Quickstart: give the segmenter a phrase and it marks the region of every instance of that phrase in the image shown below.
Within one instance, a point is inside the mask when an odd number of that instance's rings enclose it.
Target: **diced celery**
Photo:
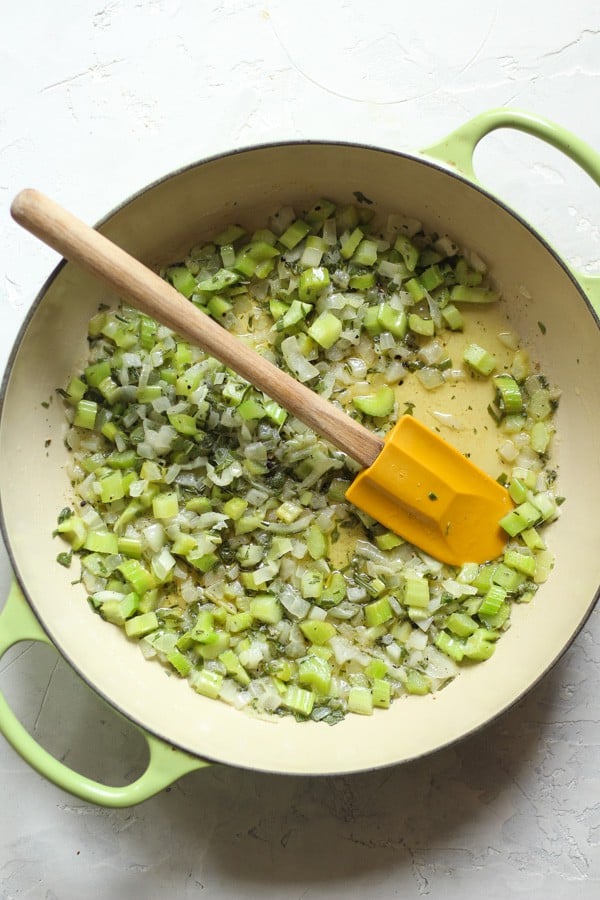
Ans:
[[[405,337],[408,325],[408,321],[406,313],[403,309],[400,310],[394,309],[390,304],[384,303],[378,307],[377,321],[380,326],[382,331],[390,332],[394,337],[401,338]]]
[[[166,276],[176,290],[183,294],[188,299],[197,289],[195,278],[187,267],[179,267],[175,266],[167,269]]]
[[[152,508],[154,517],[158,519],[166,519],[175,517],[179,511],[179,507],[178,496],[176,490],[171,492],[159,493],[154,498],[152,502]]]
[[[500,298],[498,293],[490,289],[478,287],[471,287],[467,285],[463,285],[459,284],[454,286],[451,291],[451,299],[453,302],[482,303],[490,303],[495,302]]]
[[[329,577],[321,594],[317,599],[318,603],[321,607],[327,608],[338,605],[346,596],[347,590],[347,584],[342,572],[333,572]]]
[[[329,349],[337,341],[342,331],[342,322],[332,313],[325,311],[316,318],[308,329],[308,333],[322,348]]]
[[[189,681],[194,690],[203,695],[212,699],[216,699],[218,697],[223,685],[223,676],[217,672],[205,668],[200,670],[196,670],[189,676]]]
[[[283,613],[281,605],[275,595],[268,594],[259,594],[252,598],[249,610],[252,616],[258,621],[267,624],[274,625],[281,621]]]
[[[466,637],[473,633],[477,630],[478,626],[474,619],[470,616],[459,612],[455,612],[450,615],[446,621],[446,626],[451,632],[459,637]]]
[[[463,356],[463,360],[476,372],[484,376],[490,375],[495,368],[497,363],[496,359],[493,354],[477,344],[473,343],[466,347]]]
[[[414,277],[405,282],[404,286],[410,295],[411,298],[414,303],[418,303],[425,298],[426,294],[424,289],[420,281],[417,277]]]
[[[82,547],[91,552],[109,555],[118,553],[118,537],[111,532],[105,531],[89,531]]]
[[[409,694],[424,695],[431,692],[431,681],[427,676],[413,669],[410,669],[407,674],[407,679],[404,685],[405,689]]]
[[[73,422],[74,426],[90,430],[93,430],[98,412],[98,404],[94,401],[81,399],[77,404]]]
[[[308,619],[300,623],[299,627],[306,638],[314,644],[320,645],[326,644],[336,633],[336,629],[334,625],[328,622],[315,619]]]
[[[375,417],[384,417],[390,414],[394,408],[395,400],[395,393],[392,387],[385,386],[373,393],[354,397],[352,402],[356,409],[367,415]]]
[[[342,257],[347,260],[350,259],[356,250],[364,236],[362,230],[357,227],[340,243],[340,252]]]
[[[360,715],[373,715],[373,696],[371,690],[366,687],[355,687],[350,690],[348,697],[348,708],[350,712]]]
[[[408,326],[413,333],[428,337],[432,337],[435,333],[435,324],[432,318],[425,318],[415,313],[410,313],[408,316]]]
[[[371,690],[372,694],[373,706],[380,708],[387,709],[390,707],[391,699],[391,683],[381,678],[374,678]]]
[[[285,693],[282,697],[282,704],[286,707],[294,712],[306,717],[310,716],[314,705],[315,697],[314,693],[292,684],[287,688]]]
[[[281,244],[289,250],[293,249],[310,231],[310,226],[304,221],[299,219],[292,223],[278,239]]]
[[[323,591],[325,577],[323,572],[316,568],[309,568],[301,576],[300,588],[302,595],[305,599],[318,599],[321,595]]]
[[[311,267],[305,269],[300,276],[298,287],[298,294],[301,301],[310,304],[314,304],[321,292],[329,286],[330,282],[330,278],[328,269],[324,267]]]
[[[140,638],[158,629],[159,625],[158,619],[155,612],[148,612],[129,619],[125,622],[124,627],[127,636],[133,638]]]
[[[427,579],[417,575],[407,575],[405,579],[403,595],[403,601],[406,606],[420,608],[427,608],[430,602],[429,585]]]
[[[363,238],[352,256],[352,263],[358,266],[373,266],[377,261],[377,245],[374,241]]]
[[[394,617],[389,600],[386,595],[371,603],[367,604],[364,608],[365,619],[368,626],[373,627],[387,622]]]
[[[464,325],[464,320],[462,315],[458,309],[454,304],[449,303],[441,309],[441,314],[444,321],[450,330],[455,331],[459,331],[463,329]]]
[[[446,631],[440,631],[435,640],[435,646],[449,657],[457,662],[462,661],[464,654],[464,646],[462,641],[451,635]]]
[[[328,542],[327,537],[318,527],[315,523],[312,523],[308,530],[307,541],[307,546],[308,552],[313,560],[317,560],[326,556],[328,549]]]

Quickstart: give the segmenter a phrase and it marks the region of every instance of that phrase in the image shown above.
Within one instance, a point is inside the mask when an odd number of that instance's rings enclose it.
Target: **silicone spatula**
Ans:
[[[455,565],[491,560],[502,553],[507,537],[497,522],[514,507],[506,490],[413,416],[403,415],[384,440],[261,356],[198,309],[160,277],[95,230],[37,191],[26,189],[15,198],[10,211],[17,222],[68,259],[89,271],[130,303],[227,365],[364,467],[346,493],[347,499],[392,531],[443,562]]]

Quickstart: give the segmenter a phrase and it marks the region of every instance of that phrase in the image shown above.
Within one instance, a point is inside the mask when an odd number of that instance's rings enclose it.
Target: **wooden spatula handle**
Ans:
[[[155,273],[56,203],[38,191],[27,189],[17,195],[11,206],[12,217],[21,225],[65,257],[96,276],[134,306],[196,345],[235,371],[364,467],[369,466],[379,454],[383,445],[383,441],[323,398],[265,359],[198,309]]]

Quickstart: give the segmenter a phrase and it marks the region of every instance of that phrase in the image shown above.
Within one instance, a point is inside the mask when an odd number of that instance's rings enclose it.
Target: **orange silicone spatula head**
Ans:
[[[351,502],[388,528],[443,562],[460,565],[468,561],[481,563],[496,557],[503,552],[507,536],[497,522],[514,507],[510,497],[504,488],[465,458],[461,453],[413,417],[406,415],[401,418],[386,438],[383,449],[372,464],[357,476],[345,495]]]

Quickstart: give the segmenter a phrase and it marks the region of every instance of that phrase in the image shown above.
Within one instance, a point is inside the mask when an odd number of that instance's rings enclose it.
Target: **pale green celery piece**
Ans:
[[[348,697],[348,710],[354,714],[363,715],[373,715],[373,695],[371,691],[368,687],[355,687],[350,690]]]
[[[265,415],[265,408],[261,401],[249,394],[238,406],[238,412],[241,418],[246,421],[262,419]]]
[[[310,226],[302,220],[295,220],[278,239],[281,244],[289,250],[293,249],[310,231]]]
[[[317,560],[326,556],[328,551],[328,541],[327,537],[318,527],[314,522],[309,527],[307,539],[307,549],[309,554],[313,560]]]
[[[496,392],[496,403],[499,409],[504,413],[508,415],[521,412],[523,408],[523,397],[519,386],[513,376],[507,373],[498,374],[494,379],[494,384]]]
[[[127,559],[118,566],[118,570],[122,573],[124,577],[131,585],[134,590],[140,597],[155,586],[155,580],[151,574],[138,560],[132,559]]]
[[[157,630],[159,626],[158,619],[155,612],[149,612],[134,617],[126,621],[124,626],[127,636],[133,638],[140,638]]]
[[[359,291],[365,291],[373,287],[376,282],[376,274],[372,271],[354,274],[349,278],[349,287],[354,290]]]
[[[298,287],[298,294],[301,301],[310,304],[314,304],[321,293],[329,286],[330,282],[329,270],[325,267],[311,267],[305,269],[300,276]]]
[[[497,639],[498,635],[494,632],[484,629],[479,629],[466,639],[464,646],[464,655],[469,659],[476,661],[483,661],[491,657],[495,649],[494,641]]]
[[[266,593],[257,595],[251,599],[249,611],[252,616],[258,621],[267,624],[274,625],[281,621],[283,614],[282,606],[274,595]]]
[[[214,238],[214,243],[220,246],[231,244],[246,234],[246,230],[238,224],[232,224],[228,226]]]
[[[167,269],[166,276],[173,286],[178,291],[188,298],[197,290],[196,279],[187,267],[175,266]]]
[[[431,681],[427,676],[413,669],[410,669],[407,674],[407,678],[404,686],[408,694],[424,695],[431,692]]]
[[[451,290],[450,294],[452,302],[481,303],[483,304],[496,302],[499,298],[499,294],[491,289],[476,287],[471,287],[459,284],[454,286]]]
[[[418,303],[426,298],[426,292],[418,277],[414,277],[406,281],[404,286],[410,295],[413,302]]]
[[[409,238],[403,235],[399,235],[396,240],[393,248],[398,251],[401,255],[407,268],[412,272],[414,271],[418,261],[419,255],[419,251],[410,240]]]
[[[218,658],[224,665],[228,674],[235,678],[242,686],[247,686],[250,682],[250,677],[247,672],[241,664],[237,655],[233,650],[227,649],[220,654]]]
[[[220,294],[215,294],[209,299],[207,306],[207,311],[212,317],[217,319],[221,318],[232,309],[232,303]]]
[[[454,612],[446,619],[446,626],[451,632],[459,637],[467,637],[476,631],[478,626],[474,619],[470,616],[460,612]]]
[[[88,532],[87,527],[80,517],[73,515],[65,519],[57,525],[56,532],[60,534],[63,538],[69,542],[73,550],[79,550],[84,544]]]
[[[381,678],[374,678],[371,690],[372,694],[373,706],[378,708],[389,709],[391,702],[391,683]]]
[[[341,572],[335,571],[328,577],[324,588],[320,596],[317,600],[320,607],[327,608],[338,605],[346,596],[347,588],[346,580]]]
[[[410,313],[408,316],[408,326],[413,333],[428,337],[432,337],[435,333],[435,324],[432,318],[425,318],[415,313]]]
[[[523,530],[520,536],[528,548],[533,551],[538,550],[546,550],[546,545],[543,539],[537,530],[533,527]]]
[[[532,426],[530,433],[530,446],[537,454],[544,454],[547,450],[552,436],[553,430],[546,422],[538,421]]]
[[[197,283],[196,288],[197,291],[209,293],[219,292],[237,283],[240,277],[239,273],[229,269],[221,268],[214,274],[208,278]]]
[[[305,319],[312,308],[311,304],[297,300],[293,300],[290,306],[286,308],[283,314],[277,321],[277,330],[284,330],[292,327]]]
[[[297,520],[304,510],[300,505],[289,501],[285,501],[277,508],[276,513],[277,517],[286,524],[290,524]]]
[[[253,614],[249,610],[244,612],[232,613],[227,616],[225,628],[229,632],[235,634],[248,630],[252,626],[254,618]]]
[[[302,574],[301,579],[300,588],[303,598],[308,599],[319,599],[323,591],[325,576],[323,572],[315,568],[309,568]]]
[[[91,552],[107,555],[118,554],[118,540],[117,535],[107,531],[102,532],[98,531],[89,531],[82,548]]]
[[[179,511],[179,505],[178,496],[176,491],[170,491],[172,492],[160,493],[153,498],[152,507],[154,517],[158,519],[167,519],[175,517]]]
[[[375,417],[384,417],[390,414],[394,408],[395,400],[395,392],[390,386],[385,386],[373,393],[354,397],[352,402],[356,409],[367,415]]]
[[[388,303],[383,303],[377,309],[377,321],[382,330],[389,332],[395,337],[400,338],[404,338],[407,332],[408,322],[407,314],[404,309],[399,310],[395,309]]]
[[[233,520],[236,521],[241,517],[248,507],[248,501],[241,497],[233,497],[224,503],[222,509],[224,514],[228,516]]]
[[[507,549],[504,555],[504,561],[506,565],[529,577],[533,577],[536,569],[536,561],[534,556],[522,553],[518,551]]]
[[[189,677],[189,681],[194,690],[203,695],[212,699],[217,699],[222,688],[224,679],[222,675],[214,671],[204,669],[193,671]]]
[[[472,343],[466,347],[462,359],[476,372],[484,376],[490,375],[496,367],[497,361],[494,355],[476,343]]]
[[[450,330],[455,331],[461,331],[464,327],[464,319],[458,308],[453,303],[448,303],[441,311],[442,318]]]
[[[178,650],[175,649],[167,653],[167,661],[177,672],[182,677],[187,677],[192,669],[192,663],[187,657]]]
[[[360,228],[356,227],[353,231],[342,240],[340,246],[340,254],[344,259],[349,260],[356,250],[364,236],[363,232]]]
[[[358,266],[365,266],[369,267],[374,266],[377,261],[378,256],[377,251],[377,244],[373,241],[364,238],[360,243],[354,253],[351,260],[352,263]]]
[[[99,386],[106,378],[111,376],[111,364],[107,358],[96,363],[91,364],[85,368],[84,373],[85,380],[90,387],[98,388]]]
[[[513,476],[510,481],[508,487],[508,492],[512,500],[517,504],[523,503],[526,499],[528,494],[528,490],[525,484],[519,479]]]
[[[457,281],[461,285],[465,285],[473,287],[481,283],[483,277],[483,273],[470,269],[465,259],[461,258],[457,261],[454,270]]]
[[[321,346],[325,349],[330,349],[338,339],[342,331],[342,322],[331,312],[325,311],[316,318],[308,330],[308,334]]]
[[[306,717],[310,716],[314,705],[315,697],[314,693],[292,684],[287,687],[286,691],[282,698],[283,705],[294,712]]]
[[[300,623],[299,627],[306,638],[314,644],[319,645],[325,645],[336,633],[336,627],[330,622],[313,619],[308,619]]]
[[[178,413],[176,414],[168,414],[168,418],[169,422],[178,433],[187,436],[195,436],[198,432],[196,419],[191,415],[183,413]]]
[[[368,626],[373,627],[383,624],[389,621],[393,618],[393,612],[389,600],[386,595],[371,603],[367,604],[364,608],[365,619]]]
[[[390,550],[402,545],[406,541],[394,533],[389,531],[375,537],[375,542],[378,548],[385,551]]]
[[[482,601],[478,611],[479,615],[495,615],[506,598],[508,592],[504,588],[497,584],[492,584]]]
[[[440,631],[435,639],[435,645],[438,649],[456,662],[461,662],[464,655],[464,646],[462,641],[445,631]]]
[[[82,399],[77,403],[75,416],[73,422],[74,426],[90,430],[93,430],[98,410],[98,404],[94,401]]]
[[[320,198],[307,213],[305,218],[307,222],[313,225],[321,225],[334,214],[336,207],[334,203],[324,198]]]
[[[403,601],[406,606],[413,608],[420,608],[425,609],[428,607],[430,600],[429,585],[427,579],[416,575],[407,575],[405,579],[403,595]]]
[[[430,293],[440,286],[444,283],[444,277],[438,265],[433,264],[419,275],[419,279],[424,289]]]

